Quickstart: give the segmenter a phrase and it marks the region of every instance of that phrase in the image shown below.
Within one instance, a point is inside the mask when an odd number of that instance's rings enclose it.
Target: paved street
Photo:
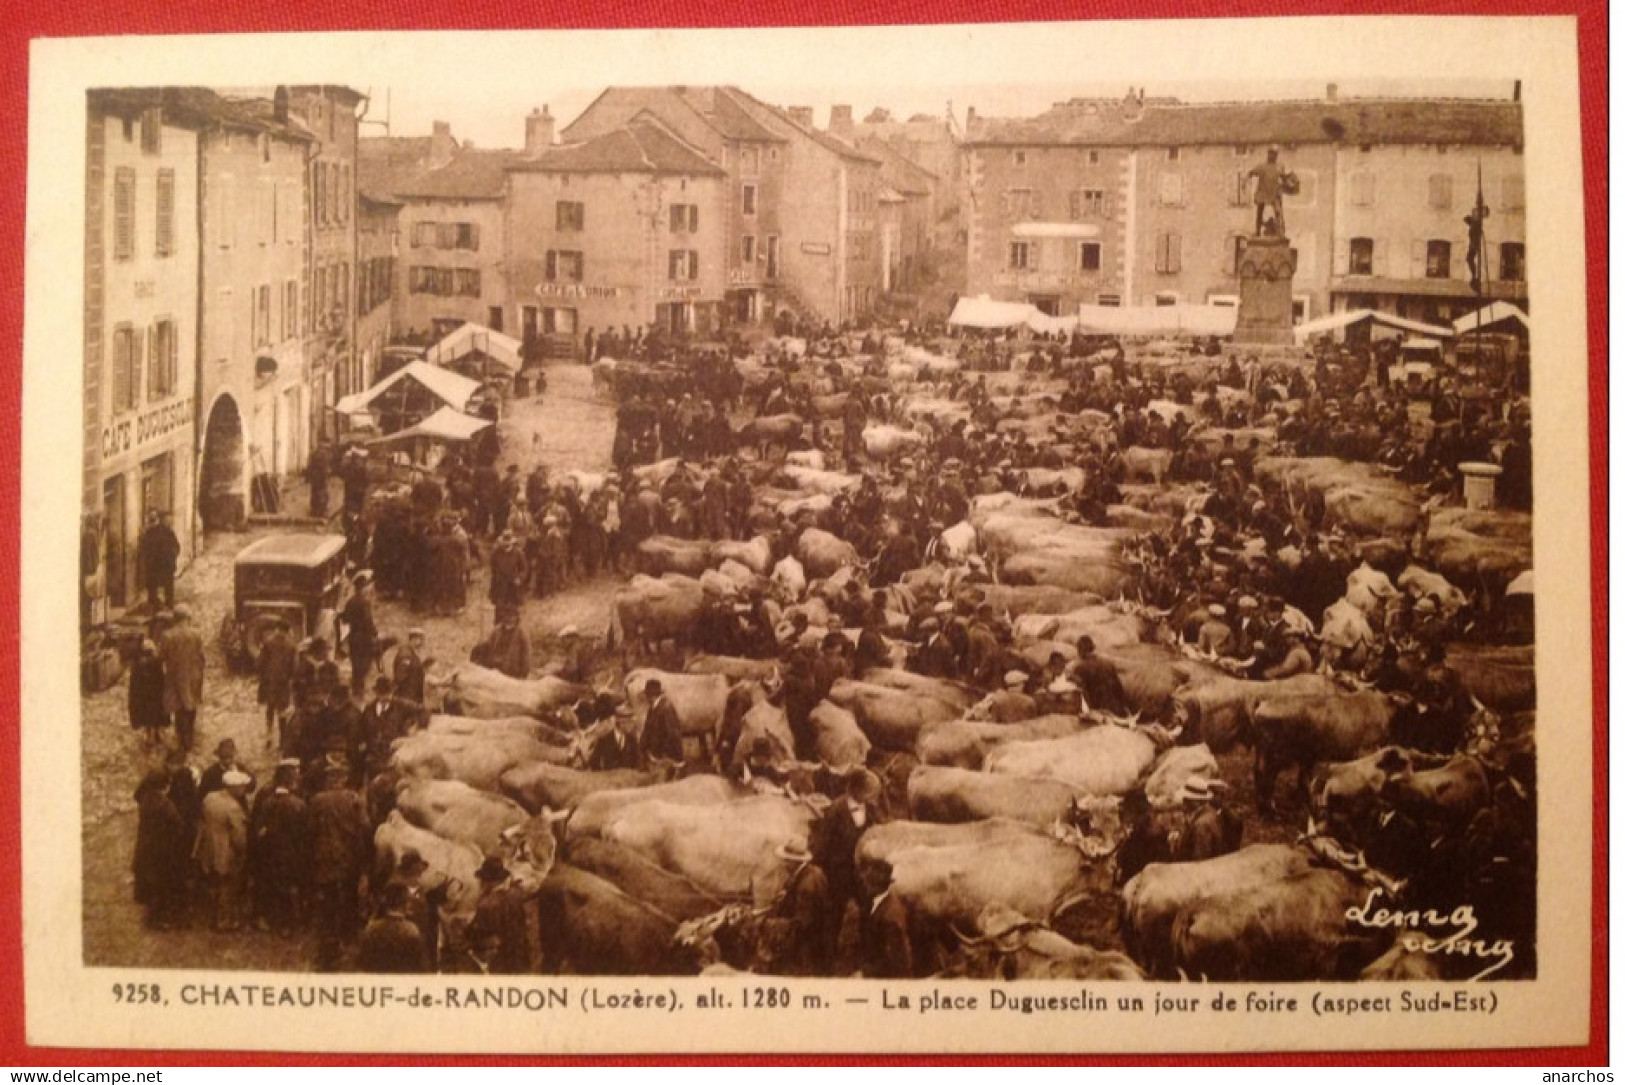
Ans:
[[[295,970],[308,968],[314,952],[314,936],[284,937],[251,931],[221,935],[198,923],[188,930],[161,933],[144,929],[132,893],[131,863],[137,819],[134,792],[141,776],[173,751],[147,747],[128,725],[126,681],[82,700],[84,955],[86,965],[191,967]],[[193,763],[206,766],[219,739],[232,737],[261,782],[268,780],[277,756],[267,742],[253,678],[228,674],[213,637],[231,604],[231,573],[234,556],[247,544],[279,529],[263,528],[247,533],[206,536],[198,557],[177,583],[178,598],[194,605],[207,644],[209,668]],[[505,462],[518,462],[524,472],[539,459],[555,470],[607,468],[614,425],[612,409],[594,397],[588,367],[568,366],[549,369],[549,390],[542,400],[511,401],[501,426]],[[415,616],[401,604],[380,602],[377,621],[384,634],[403,635],[412,624],[424,626],[432,655],[447,661],[462,661],[492,623],[480,569],[466,613],[454,618]],[[568,624],[595,638],[604,631],[614,582],[606,577],[527,605],[526,624],[539,648]],[[304,510],[303,488],[289,494],[293,509]]]

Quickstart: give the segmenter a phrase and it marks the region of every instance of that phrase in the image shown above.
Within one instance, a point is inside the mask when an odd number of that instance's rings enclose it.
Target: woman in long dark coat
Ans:
[[[148,742],[157,742],[162,730],[170,722],[164,707],[164,670],[155,645],[150,639],[143,639],[130,669],[128,700],[130,723]]]
[[[184,907],[192,840],[185,820],[169,795],[170,774],[161,767],[147,773],[136,792],[139,815],[133,865],[135,900],[147,908],[146,925],[158,929],[168,929],[179,925]]]

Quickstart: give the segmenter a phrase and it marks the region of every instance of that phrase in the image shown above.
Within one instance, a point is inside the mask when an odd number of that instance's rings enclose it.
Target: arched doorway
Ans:
[[[213,404],[206,424],[199,480],[199,514],[204,531],[241,529],[246,518],[246,493],[244,481],[244,436],[242,419],[235,401],[228,395],[220,395]]]

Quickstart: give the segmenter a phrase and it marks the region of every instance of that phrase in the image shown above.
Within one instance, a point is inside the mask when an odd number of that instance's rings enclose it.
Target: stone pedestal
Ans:
[[[1291,346],[1294,342],[1292,317],[1293,305],[1293,277],[1296,266],[1296,254],[1285,237],[1251,237],[1244,241],[1239,267],[1240,303],[1234,341],[1237,345],[1264,345]]]

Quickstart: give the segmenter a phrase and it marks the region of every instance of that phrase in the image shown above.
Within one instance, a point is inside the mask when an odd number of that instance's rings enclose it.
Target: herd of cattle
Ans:
[[[890,916],[916,975],[1281,981],[1533,975],[1534,870],[1533,648],[1452,643],[1447,658],[1476,708],[1461,740],[1446,750],[1405,746],[1405,698],[1360,683],[1357,669],[1328,666],[1274,681],[1247,675],[1230,659],[1194,650],[1146,600],[1144,537],[1197,517],[1206,484],[1170,481],[1167,450],[1124,449],[1128,480],[1104,527],[1063,515],[1061,496],[1080,487],[1076,467],[1028,469],[1021,490],[980,486],[964,521],[942,530],[921,566],[884,588],[886,661],[835,681],[810,716],[815,757],[792,735],[780,692],[780,659],[703,654],[692,633],[723,603],[759,600],[782,630],[812,646],[844,633],[840,601],[867,563],[823,514],[864,481],[818,450],[794,449],[805,420],[790,414],[751,421],[756,535],[746,540],[651,538],[638,547],[641,571],[616,592],[607,643],[590,667],[517,680],[467,663],[433,679],[444,710],[394,749],[395,806],[375,835],[382,868],[415,850],[450,888],[444,916],[451,931],[474,914],[483,857],[500,853],[536,900],[546,967],[584,973],[657,974],[768,967],[758,947],[818,819],[856,767],[868,767],[884,786],[853,857],[863,896],[848,927]],[[1372,557],[1397,548],[1414,562],[1394,578],[1362,563],[1343,598],[1310,626],[1325,659],[1376,642],[1370,614],[1393,595],[1427,595],[1459,609],[1468,599],[1454,586],[1530,567],[1528,516],[1423,506],[1419,494],[1366,463],[1279,455],[1272,429],[1260,426],[1256,475],[1263,485],[1319,495],[1329,517]],[[1130,712],[1019,710],[1033,699],[910,669],[921,599],[951,599],[968,586],[1005,621],[1012,651],[1036,674],[1087,636],[1119,675]],[[580,726],[572,710],[609,685],[642,718],[654,678],[677,711],[687,765],[589,772],[588,752],[613,719]],[[935,382],[956,363],[912,349],[895,353],[886,376],[893,409],[861,434],[866,457],[881,464],[924,450],[935,422],[965,409]],[[1111,418],[1056,410],[1056,387],[1017,370],[985,380],[1004,418],[1038,442],[1085,442]],[[1125,879],[1117,858],[1126,836],[1159,819],[1177,846]],[[752,777],[710,760],[727,721],[741,753],[772,743],[784,771]],[[1229,831],[1199,833],[1181,796],[1216,789]],[[666,459],[633,471],[658,487],[682,464]],[[1278,805],[1275,776],[1296,766],[1298,795]],[[1196,430],[1192,438],[1217,445],[1226,430]],[[575,471],[584,492],[604,479]]]

